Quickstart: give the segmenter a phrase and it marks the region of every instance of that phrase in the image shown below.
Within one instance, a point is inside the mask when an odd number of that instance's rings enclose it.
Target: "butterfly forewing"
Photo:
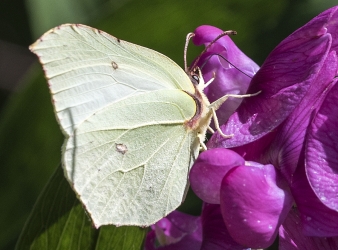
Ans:
[[[29,48],[38,55],[45,71],[49,84],[56,113],[60,124],[65,134],[70,135],[75,128],[94,113],[112,103],[124,98],[159,89],[181,89],[193,93],[194,88],[184,71],[174,62],[165,56],[155,51],[120,40],[104,32],[82,25],[73,25],[69,24],[60,26],[51,30],[44,35],[34,44]]]

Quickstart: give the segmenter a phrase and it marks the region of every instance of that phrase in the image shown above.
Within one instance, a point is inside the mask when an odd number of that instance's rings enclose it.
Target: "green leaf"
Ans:
[[[98,239],[96,243],[96,250],[107,249],[124,249],[137,250],[142,249],[143,242],[147,229],[143,229],[138,227],[130,226],[114,227],[116,226],[101,226]]]
[[[143,240],[146,233],[146,229],[131,226],[127,227],[104,226],[98,230],[93,227],[89,219],[73,191],[64,177],[63,170],[59,167],[41,194],[22,232],[16,247],[17,250],[30,249],[88,249],[94,249],[98,250],[103,249],[142,249]]]

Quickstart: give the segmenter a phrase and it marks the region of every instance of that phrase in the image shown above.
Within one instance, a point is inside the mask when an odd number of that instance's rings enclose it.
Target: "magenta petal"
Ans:
[[[271,143],[278,134],[278,129],[277,129],[272,132],[268,134],[257,140],[247,144],[237,147],[231,149],[243,157],[247,161],[252,161],[264,163],[273,163],[270,158],[268,162],[266,159],[265,161],[263,151],[264,152],[269,149],[269,145],[270,147]],[[208,142],[207,146],[210,147]],[[269,152],[270,156],[271,152]]]
[[[153,229],[147,235],[145,243],[145,250],[153,250],[157,249],[166,250],[179,250],[194,249],[199,250],[201,246],[202,238],[202,231],[201,218],[182,213],[178,211],[174,211],[167,216],[156,223],[151,227]]]
[[[251,78],[245,75],[236,68],[225,68],[221,62],[222,58],[218,58],[215,56],[211,58],[202,70],[203,78],[207,81],[212,78],[215,73],[216,78],[204,91],[210,102],[211,103],[217,100],[223,96],[227,94],[245,94],[250,84]],[[226,122],[232,113],[236,110],[243,100],[244,99],[230,97],[216,112],[219,124],[222,124]],[[220,54],[225,54],[224,51],[216,51]],[[203,60],[208,54],[208,53],[201,59]],[[213,122],[211,125],[213,126]]]
[[[250,167],[244,166],[236,167],[229,171],[223,180],[221,188],[221,210],[227,229],[234,240],[243,245],[254,248],[264,248],[270,246],[273,242],[278,232],[278,228],[286,216],[292,205],[292,198],[289,192],[278,187],[276,183],[280,178],[272,165],[259,166]]]
[[[278,167],[287,179],[291,180],[298,163],[301,150],[302,150],[306,132],[309,125],[312,120],[312,116],[313,110],[319,108],[331,87],[332,85],[332,79],[334,78],[337,71],[338,60],[335,52],[331,52],[327,57],[323,66],[314,82],[310,87],[306,95],[301,102],[290,115],[284,123],[278,129],[278,133],[275,139],[271,144],[269,148],[269,152],[267,162],[271,162]],[[279,160],[277,162],[273,159]]]
[[[292,34],[278,45],[271,53],[252,80],[248,93],[254,93],[258,91],[262,91],[259,95],[244,99],[237,112],[232,115],[222,129],[225,134],[234,134],[234,138],[226,139],[215,133],[211,140],[213,144],[223,147],[236,147],[248,143],[257,139],[270,132],[284,121],[300,102],[307,92],[309,87],[316,78],[326,58],[329,51],[332,39],[330,34],[325,33],[327,24],[330,20],[330,15],[323,16],[318,22],[307,24]]]
[[[306,172],[310,185],[321,202],[331,209],[338,211],[338,107],[337,103],[338,97],[338,86],[336,83],[333,88],[328,93],[319,111],[314,118],[308,131],[308,136],[307,138],[305,162],[306,166]]]
[[[321,26],[323,21],[326,22],[326,20],[328,20],[326,25],[323,28],[323,33],[326,32],[331,34],[332,38],[331,52],[332,51],[337,51],[338,49],[338,10],[338,5],[327,10],[320,14],[309,22],[311,26],[311,22],[312,24],[318,23],[318,26]]]
[[[331,209],[323,204],[318,198],[311,187],[306,176],[304,162],[301,161],[298,166],[296,171],[293,176],[291,190],[301,216],[302,223],[303,229],[303,234],[308,236],[329,237],[338,236],[338,212]]]
[[[213,81],[204,91],[210,102],[213,102],[227,94],[245,94],[249,86],[252,76],[256,73],[259,68],[258,65],[245,55],[233,42],[228,36],[224,36],[215,42],[199,60],[198,65],[201,67],[205,83],[215,76]],[[197,45],[207,45],[224,31],[212,26],[204,25],[197,28],[194,33],[193,42]],[[216,111],[219,123],[223,124],[238,107],[242,101],[242,99],[234,98],[230,98]],[[237,67],[236,69],[233,65]]]
[[[300,217],[298,212],[296,209],[292,209],[288,215],[286,219],[279,230],[280,239],[279,237],[279,250],[298,250],[302,249],[311,250],[334,250],[338,249],[338,237],[331,238],[323,237],[310,237],[304,236],[302,230]]]
[[[239,68],[247,74],[252,76],[256,73],[259,68],[259,66],[243,53],[234,43],[229,36],[225,36],[216,41],[216,48],[214,49],[211,48],[211,51],[215,52],[219,52],[223,51],[225,54],[222,53],[232,64]],[[223,31],[215,27],[207,25],[202,25],[197,28],[194,32],[195,36],[193,37],[193,41],[195,45],[203,45],[201,44],[207,45],[223,32]],[[230,66],[227,62],[222,59],[219,59],[224,66],[228,68],[233,68],[233,66]]]
[[[192,189],[199,198],[206,202],[214,204],[220,204],[220,189],[222,180],[226,173],[232,168],[236,166],[244,165],[245,162],[243,158],[236,153],[232,151],[227,149],[218,148],[205,151],[201,153],[195,162],[190,172],[189,176]]]
[[[203,234],[203,240],[201,250],[222,250],[226,249],[237,250],[242,250],[247,248],[240,245],[232,239],[227,230],[224,223],[220,209],[219,205],[204,203],[202,214]]]

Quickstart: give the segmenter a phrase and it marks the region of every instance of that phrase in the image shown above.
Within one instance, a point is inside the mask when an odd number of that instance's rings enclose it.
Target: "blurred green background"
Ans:
[[[103,30],[117,37],[158,51],[170,57],[183,67],[183,49],[186,34],[193,31],[198,25],[207,24],[216,26],[224,30],[233,29],[239,33],[234,39],[238,46],[260,65],[272,49],[286,36],[324,10],[336,4],[336,1],[324,0],[278,0],[274,1],[264,0],[249,1],[241,0],[182,1],[178,0],[165,1],[147,0],[140,1],[130,0],[1,0],[0,5],[0,163],[0,249],[13,249],[25,222],[39,194],[60,163],[61,148],[63,137],[55,120],[45,79],[43,77],[42,70],[34,55],[29,52],[28,46],[49,29],[64,23],[83,23]],[[190,45],[188,60],[192,60],[202,48],[195,48]],[[193,210],[195,205],[191,202],[184,210],[194,213],[200,208]]]

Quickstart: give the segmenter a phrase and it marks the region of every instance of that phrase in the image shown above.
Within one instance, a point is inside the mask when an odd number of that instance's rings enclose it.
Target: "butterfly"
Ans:
[[[153,50],[121,40],[102,31],[81,24],[64,24],[47,32],[31,46],[30,50],[38,56],[44,70],[49,86],[56,117],[66,139],[62,149],[62,163],[66,177],[91,218],[95,227],[108,224],[148,226],[156,222],[178,207],[184,199],[189,185],[188,176],[189,170],[199,153],[200,148],[207,149],[203,142],[212,117],[214,117],[216,128],[221,134],[214,111],[231,95],[226,95],[211,105],[202,90],[210,83],[205,83],[198,66],[185,71],[169,58]]]

